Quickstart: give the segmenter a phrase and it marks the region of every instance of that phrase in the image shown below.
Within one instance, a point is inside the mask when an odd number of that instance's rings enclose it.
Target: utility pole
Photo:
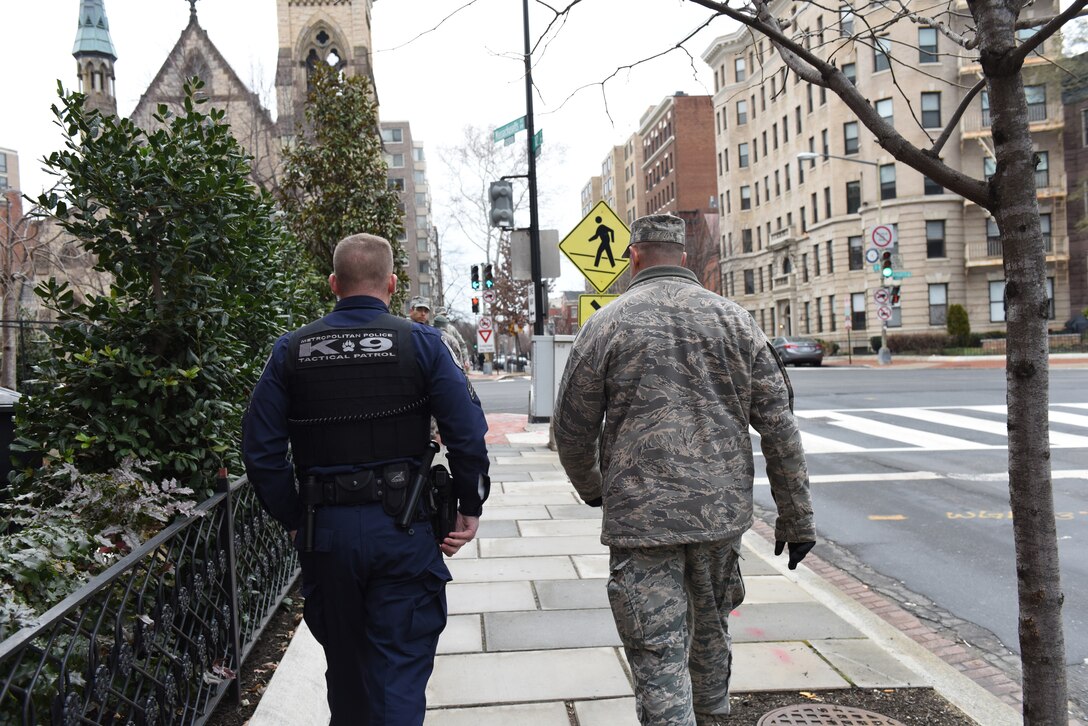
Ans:
[[[526,97],[526,123],[528,151],[528,174],[530,217],[530,250],[531,272],[534,297],[534,335],[543,335],[546,305],[542,277],[539,222],[538,215],[536,166],[535,151],[533,147],[535,134],[533,110],[533,91],[531,71],[531,51],[528,0],[523,0],[524,50]]]

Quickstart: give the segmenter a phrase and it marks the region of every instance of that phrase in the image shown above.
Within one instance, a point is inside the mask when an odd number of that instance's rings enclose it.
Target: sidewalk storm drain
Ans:
[[[763,715],[757,723],[758,726],[905,726],[900,721],[866,710],[844,706],[821,704],[797,704],[775,709]]]

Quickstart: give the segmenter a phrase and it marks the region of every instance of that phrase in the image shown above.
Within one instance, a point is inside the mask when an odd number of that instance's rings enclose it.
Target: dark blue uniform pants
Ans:
[[[379,504],[321,508],[317,511],[313,553],[302,553],[304,620],[326,653],[327,664],[326,679],[333,726],[410,726],[422,724],[426,708],[425,687],[432,671],[437,642],[447,620],[445,584],[452,578],[434,541],[430,523],[415,523],[413,535],[398,529]]]

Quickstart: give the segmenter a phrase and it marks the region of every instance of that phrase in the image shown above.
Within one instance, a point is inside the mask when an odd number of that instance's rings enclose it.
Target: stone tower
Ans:
[[[371,11],[373,0],[277,0],[279,50],[276,83],[279,135],[285,138],[293,137],[297,126],[303,119],[303,107],[307,96],[309,70],[318,62],[328,62],[350,75],[364,74],[373,83],[374,79],[371,62]]]
[[[87,108],[99,110],[103,114],[116,115],[117,109],[114,82],[114,66],[116,54],[111,38],[103,0],[81,0],[77,32],[73,48],[73,55],[77,61],[77,73],[79,80],[79,91],[87,96]]]

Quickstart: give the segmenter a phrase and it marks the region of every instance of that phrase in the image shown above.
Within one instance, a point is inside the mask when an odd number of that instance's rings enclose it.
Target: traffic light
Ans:
[[[493,268],[492,264],[489,263],[484,265],[483,270],[483,283],[485,289],[490,289],[494,287]]]
[[[895,305],[900,303],[900,286],[892,286],[891,291],[891,304]]]
[[[479,304],[481,300],[477,297],[472,297],[471,300],[472,313],[479,313],[480,308]]]
[[[491,205],[489,217],[491,227],[512,228],[514,222],[513,199],[512,183],[506,179],[490,183],[489,194]]]
[[[893,276],[892,254],[889,250],[882,253],[881,264],[881,273],[884,278],[889,279]]]
[[[479,265],[471,265],[471,285],[472,289],[477,290],[481,289],[480,274]]]

